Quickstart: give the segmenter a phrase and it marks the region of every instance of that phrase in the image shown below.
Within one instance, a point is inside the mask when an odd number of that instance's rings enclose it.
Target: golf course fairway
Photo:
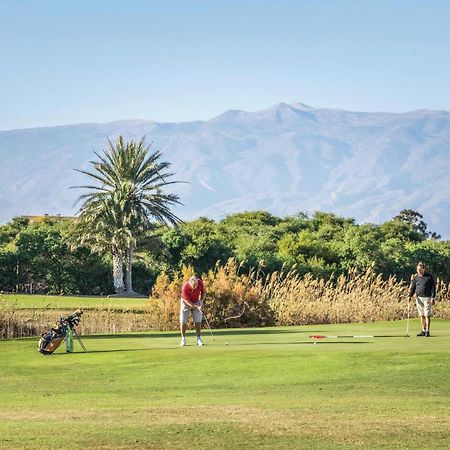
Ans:
[[[197,347],[191,330],[188,337],[188,346],[181,348],[178,332],[82,336],[89,353],[84,353],[76,340],[74,354],[66,354],[62,345],[54,355],[44,356],[37,352],[37,338],[0,341],[0,449],[70,448],[75,449],[180,449],[184,448],[277,449],[319,448],[328,449],[372,448],[445,449],[450,448],[450,321],[432,321],[432,338],[417,337],[418,320],[411,322],[411,337],[404,337],[406,322],[244,329],[214,330],[214,339],[204,330],[205,347]],[[315,344],[309,335],[375,335],[371,338],[322,339]]]

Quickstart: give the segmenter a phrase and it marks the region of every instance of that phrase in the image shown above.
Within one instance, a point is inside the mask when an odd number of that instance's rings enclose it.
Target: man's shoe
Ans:
[[[197,341],[197,346],[202,346],[204,345],[200,336],[199,338],[198,336]]]
[[[187,338],[183,337],[182,336],[180,346],[184,346],[188,345],[186,343],[186,339]]]
[[[426,332],[424,331],[422,331],[416,335],[419,337],[422,336],[426,336]]]
[[[426,331],[425,334],[426,337],[431,337],[430,334],[430,332],[428,331]]]

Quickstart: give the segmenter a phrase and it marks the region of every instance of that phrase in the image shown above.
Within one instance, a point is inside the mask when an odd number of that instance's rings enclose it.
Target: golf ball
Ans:
[[[226,343],[225,341],[225,345],[228,345],[227,341]]]

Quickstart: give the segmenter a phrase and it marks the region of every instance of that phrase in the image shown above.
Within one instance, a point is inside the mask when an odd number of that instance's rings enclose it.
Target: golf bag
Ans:
[[[58,320],[53,328],[47,332],[41,335],[38,345],[38,351],[45,355],[51,354],[60,346],[62,342],[66,341],[66,352],[73,352],[73,335],[75,332],[74,328],[79,325],[83,312],[81,309],[77,309],[76,311],[67,317],[62,317]]]

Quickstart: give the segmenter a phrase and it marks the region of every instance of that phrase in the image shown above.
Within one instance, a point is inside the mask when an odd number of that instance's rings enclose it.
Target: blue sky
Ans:
[[[202,0],[153,0],[1,0],[0,5],[0,130],[84,122],[105,122],[114,120],[139,118],[160,121],[183,121],[210,118],[229,109],[259,110],[280,102],[300,102],[319,107],[332,107],[363,111],[386,111],[399,112],[421,108],[450,110],[450,1],[386,0],[367,1],[307,0]]]

